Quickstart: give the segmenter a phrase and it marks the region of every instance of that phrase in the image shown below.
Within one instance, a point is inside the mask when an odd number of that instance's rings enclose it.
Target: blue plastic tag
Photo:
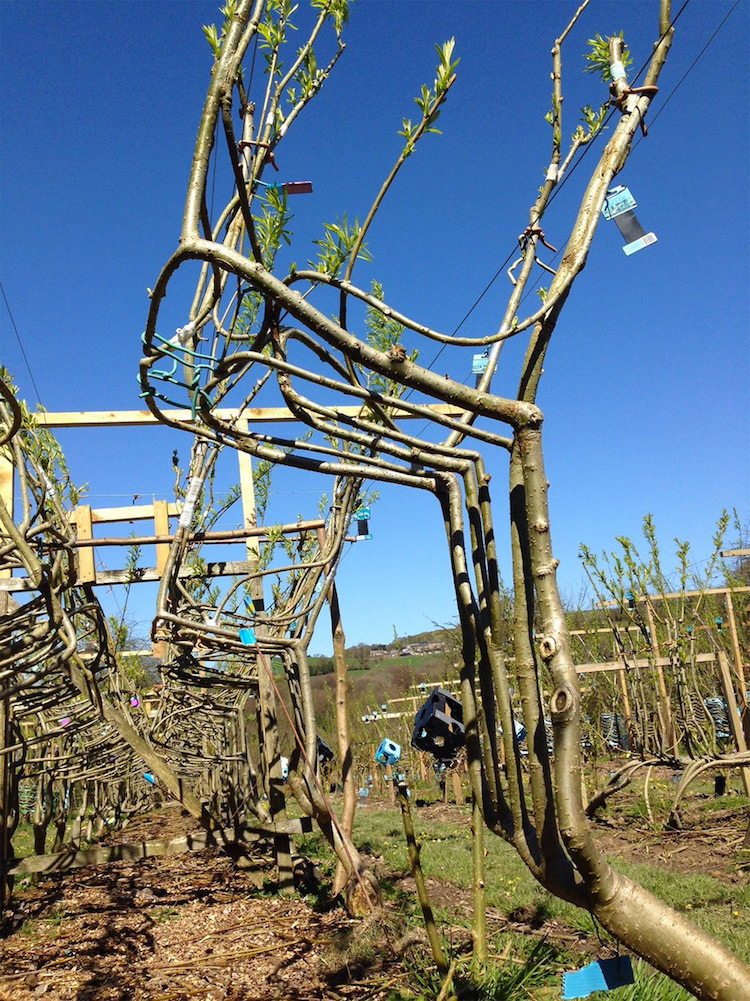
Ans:
[[[244,628],[239,631],[239,638],[242,643],[249,646],[256,644],[256,639],[254,631],[252,628]]]
[[[624,253],[629,256],[657,242],[657,238],[653,232],[651,232],[628,244],[623,247]]]
[[[563,973],[563,1001],[587,997],[595,991],[607,991],[635,983],[630,956],[622,956],[606,960],[599,960],[577,971]]]
[[[253,602],[251,598],[245,595],[244,601],[246,610],[249,614],[255,614],[255,607]]]
[[[478,374],[482,374],[487,370],[489,358],[487,352],[479,354],[472,355],[472,374],[476,375]]]
[[[637,203],[635,199],[628,188],[624,186],[620,186],[610,190],[605,198],[602,210],[602,214],[605,219],[609,220],[614,218],[618,215],[637,207]]]

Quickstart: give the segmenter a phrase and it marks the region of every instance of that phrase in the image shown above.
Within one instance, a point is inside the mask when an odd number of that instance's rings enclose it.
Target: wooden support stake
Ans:
[[[0,498],[11,518],[14,518],[14,477],[15,467],[13,462],[0,452]],[[12,575],[12,570],[8,568],[0,570],[0,578],[10,578]]]
[[[465,798],[460,775],[457,768],[451,768],[451,778],[456,805],[461,806],[465,806]]]
[[[157,536],[165,536],[169,535],[169,506],[167,501],[163,500],[156,500],[153,505],[154,511],[154,534]],[[163,574],[168,559],[170,548],[169,544],[160,544],[156,546],[156,567],[160,575]]]
[[[261,754],[261,766],[269,800],[269,810],[273,821],[280,824],[286,821],[285,795],[283,785],[281,755],[278,739],[278,723],[276,699],[273,685],[269,674],[272,669],[270,659],[258,651],[258,735]],[[245,528],[257,527],[257,520],[251,455],[238,451],[242,509]],[[274,844],[280,893],[294,893],[294,878],[291,840],[287,834],[276,834]],[[257,576],[250,580],[250,592],[256,610],[262,611],[264,607],[263,577]],[[259,546],[257,538],[249,537],[246,543],[247,561],[255,571],[259,566]],[[236,425],[240,431],[248,431],[247,420],[239,420]],[[256,626],[256,632],[260,637],[262,630]]]
[[[13,860],[13,850],[11,840],[10,816],[17,807],[17,803],[12,803],[13,795],[11,777],[12,762],[9,754],[0,754],[0,906],[5,909],[11,896],[14,881],[9,875],[9,870]],[[10,700],[6,697],[0,701],[0,751],[11,744],[10,729]]]
[[[652,646],[656,659],[656,668],[658,685],[660,694],[661,712],[665,727],[665,750],[673,753],[677,753],[675,729],[673,723],[669,698],[666,687],[663,671],[659,662],[661,657],[651,604],[647,600],[646,609]]]
[[[737,750],[741,753],[747,751],[747,746],[738,709],[727,654],[721,649],[718,654],[718,658],[720,673],[725,699],[727,703],[729,719]],[[746,796],[750,797],[750,767],[745,766],[741,768],[741,773]]]
[[[96,580],[95,561],[95,552],[93,548],[84,548],[78,551],[78,583],[91,583]],[[92,514],[90,506],[82,505],[75,508],[75,516],[78,537],[83,540],[89,540],[93,539]]]
[[[726,592],[726,605],[728,622],[732,643],[735,664],[740,684],[740,705],[747,707],[749,704],[747,694],[747,687],[739,642],[733,603],[733,598],[732,591],[728,589]]]
[[[627,686],[626,673],[624,669],[618,671],[618,675],[623,701],[623,705],[627,731],[630,742],[631,728],[631,708]]]

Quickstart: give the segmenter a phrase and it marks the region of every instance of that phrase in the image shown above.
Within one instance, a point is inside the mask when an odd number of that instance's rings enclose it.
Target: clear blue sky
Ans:
[[[734,1],[691,0],[681,17],[651,116],[653,125],[620,177],[638,198],[640,222],[659,236],[657,245],[626,259],[615,225],[603,222],[552,343],[539,400],[546,415],[546,449],[554,543],[564,590],[576,593],[582,580],[577,554],[581,541],[599,551],[612,545],[615,535],[638,535],[642,515],[652,511],[666,548],[675,536],[690,539],[696,562],[708,556],[713,525],[722,508],[736,506],[748,518],[748,152],[748,2],[740,4],[656,120],[656,116]],[[2,279],[42,402],[48,410],[139,409],[136,376],[149,287],[177,242],[192,148],[212,62],[200,25],[220,20],[216,5],[204,2],[6,2],[0,4],[2,39]],[[430,138],[408,163],[370,235],[373,264],[360,265],[359,282],[380,279],[392,304],[440,330],[453,331],[513,248],[549,159],[550,46],[577,6],[575,2],[364,0],[352,9],[347,50],[328,84],[280,149],[281,179],[313,179],[314,195],[294,201],[296,239],[290,257],[301,263],[314,256],[311,242],[336,215],[363,216],[398,151],[397,130],[422,82],[432,80],[435,44],[455,34],[460,73],[440,122],[444,135]],[[429,497],[389,487],[373,510],[373,541],[353,547],[342,563],[339,583],[347,640],[378,642],[445,622],[455,614],[438,506]],[[187,457],[189,442],[167,429],[59,433],[76,480],[89,483],[89,503],[102,506],[171,495],[171,449]],[[563,51],[565,133],[575,128],[578,107],[605,99],[606,86],[582,72],[586,38],[623,29],[638,67],[647,59],[656,34],[657,0],[593,1]],[[269,520],[313,516],[323,485],[308,476],[279,474]],[[558,246],[569,229],[596,149],[565,185],[544,222],[548,240]],[[496,330],[509,287],[503,274],[478,306],[463,332],[485,333]],[[2,302],[0,355],[32,405],[36,395]],[[501,543],[506,540],[505,458],[490,458]],[[520,343],[504,351],[496,390],[513,392],[518,375]],[[437,368],[468,382],[471,351],[443,353]],[[145,633],[151,590],[144,587],[129,603]],[[169,296],[175,324],[186,321],[188,285]],[[312,643],[315,651],[330,647],[324,632]],[[436,348],[425,344],[420,361],[429,362]],[[233,478],[233,456],[227,456],[225,477]],[[113,568],[112,550],[98,553]]]

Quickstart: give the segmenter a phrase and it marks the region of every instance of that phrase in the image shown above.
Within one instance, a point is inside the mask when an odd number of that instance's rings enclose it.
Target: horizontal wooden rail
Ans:
[[[625,658],[624,660],[576,665],[575,669],[578,674],[582,674],[620,670],[626,670],[635,668],[640,669],[654,667],[669,667],[673,661],[667,657],[657,657],[652,659],[645,659],[629,660]],[[716,660],[716,653],[706,653],[696,655],[695,660],[701,663],[709,663]]]
[[[95,586],[109,586],[117,584],[130,584],[161,581],[162,573],[158,568],[138,568],[135,570],[97,571],[94,579],[88,582]],[[202,568],[199,575],[192,567],[182,567],[176,572],[181,579],[202,576],[211,577],[241,575],[249,574],[257,571],[257,562],[239,561],[219,561],[206,563]],[[23,592],[36,590],[34,585],[28,577],[16,577],[18,578],[0,579],[0,592]]]
[[[25,875],[35,873],[56,873],[89,866],[156,857],[202,850],[208,847],[222,846],[255,840],[264,836],[282,833],[292,835],[312,832],[312,820],[306,817],[281,823],[250,824],[208,832],[202,831],[168,841],[162,840],[96,847],[83,850],[44,855],[30,856],[12,861],[7,870],[10,875]]]
[[[288,535],[314,530],[325,525],[324,520],[315,520],[270,528],[268,526],[231,530],[189,533],[187,540],[206,544],[245,540],[249,538],[265,539],[272,533]],[[77,540],[68,544],[72,548],[83,548],[105,546],[168,544],[174,541],[175,534],[163,535],[94,538]],[[54,549],[58,547],[44,545],[46,549]]]
[[[47,427],[66,428],[166,426],[148,410],[126,411],[39,412],[32,415],[39,424]],[[251,423],[303,423],[299,417],[285,407],[273,408],[217,409],[212,413],[220,420],[240,419]],[[461,408],[446,404],[426,404],[425,408],[438,415],[457,418],[464,412]],[[167,419],[193,423],[192,411],[185,409],[163,410],[164,415]],[[359,405],[335,407],[339,415],[351,417],[361,414],[366,401]],[[391,416],[395,419],[424,419],[424,413],[417,414],[402,410],[395,410]]]

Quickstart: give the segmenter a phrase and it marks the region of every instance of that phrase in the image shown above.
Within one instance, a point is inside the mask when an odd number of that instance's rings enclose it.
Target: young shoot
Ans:
[[[597,33],[593,38],[588,40],[589,51],[583,56],[587,64],[583,71],[588,73],[598,73],[606,84],[613,80],[610,67],[609,42],[610,37],[624,38],[622,31],[618,35],[603,37]],[[632,57],[628,48],[623,43],[623,51],[620,61],[626,71],[632,64]]]

